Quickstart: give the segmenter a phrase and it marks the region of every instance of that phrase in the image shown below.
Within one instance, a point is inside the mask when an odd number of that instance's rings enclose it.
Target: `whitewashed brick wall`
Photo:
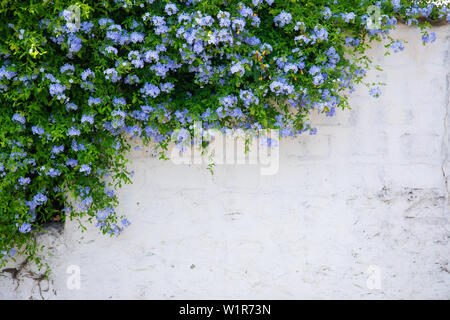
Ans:
[[[385,71],[370,73],[370,79],[386,82],[381,99],[372,99],[364,87],[359,87],[350,100],[353,110],[339,111],[334,119],[313,114],[313,122],[319,126],[317,135],[285,140],[281,144],[279,173],[271,176],[261,176],[258,166],[242,165],[217,166],[213,176],[202,166],[179,166],[153,158],[147,148],[130,154],[131,168],[135,171],[134,184],[124,187],[119,194],[121,202],[119,210],[127,214],[132,224],[120,237],[112,238],[102,236],[92,227],[82,234],[73,222],[67,222],[64,229],[50,228],[48,233],[40,237],[40,242],[48,246],[53,255],[46,258],[52,269],[49,281],[32,280],[27,265],[14,281],[8,272],[0,273],[0,298],[70,299],[75,298],[185,299],[220,298],[291,299],[314,298],[396,298],[450,298],[449,136],[450,26],[435,28],[439,41],[423,47],[418,30],[400,26],[393,36],[409,41],[404,52],[385,57],[382,44],[375,44],[370,54]],[[79,290],[68,290],[66,269],[71,265],[80,266],[81,286]]]

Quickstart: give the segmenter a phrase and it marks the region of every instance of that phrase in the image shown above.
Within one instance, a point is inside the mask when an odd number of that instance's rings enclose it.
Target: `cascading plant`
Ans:
[[[398,23],[420,27],[423,43],[436,41],[436,34],[428,28],[433,24],[450,23],[450,5],[410,0],[250,0],[118,0],[114,1],[0,0],[0,266],[19,253],[40,263],[35,236],[49,220],[88,217],[95,222],[104,234],[118,235],[130,222],[115,210],[117,200],[113,189],[131,181],[125,155],[130,150],[129,137],[156,144],[163,159],[170,141],[181,144],[197,121],[206,129],[278,129],[282,137],[317,132],[308,117],[314,111],[333,116],[338,108],[348,108],[347,98],[357,83],[362,83],[368,69],[374,67],[365,52],[373,41],[384,41],[388,52],[404,51],[404,42],[389,36]],[[369,84],[371,95],[378,97],[381,92],[377,85]]]

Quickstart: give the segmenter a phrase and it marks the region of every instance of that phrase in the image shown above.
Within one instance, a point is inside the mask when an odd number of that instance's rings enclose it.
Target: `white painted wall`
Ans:
[[[135,173],[134,184],[120,190],[120,211],[128,215],[133,224],[118,238],[101,236],[93,227],[82,235],[73,223],[67,222],[64,230],[51,229],[39,241],[47,245],[54,256],[46,258],[53,270],[49,281],[32,280],[27,266],[14,281],[8,273],[0,273],[0,298],[71,299],[75,298],[180,299],[250,298],[264,299],[342,298],[347,299],[450,298],[449,187],[450,180],[449,139],[450,26],[435,28],[438,38],[436,43],[423,47],[418,30],[400,26],[395,36],[409,41],[404,52],[385,57],[383,45],[377,44],[370,52],[375,62],[382,65],[384,72],[372,72],[370,77],[388,84],[379,100],[370,97],[365,88],[359,88],[351,98],[352,111],[340,111],[335,119],[314,115],[313,120],[318,126],[318,134],[285,141],[281,144],[279,173],[272,176],[261,176],[258,167],[246,165],[217,166],[213,176],[201,166],[179,166],[153,158],[146,150],[132,152],[130,156]],[[66,285],[68,265],[79,265],[81,273],[81,290],[69,290]]]

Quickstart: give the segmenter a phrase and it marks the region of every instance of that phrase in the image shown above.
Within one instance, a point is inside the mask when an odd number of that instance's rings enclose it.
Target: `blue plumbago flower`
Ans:
[[[68,131],[67,135],[70,136],[79,136],[81,132],[80,131],[80,130],[75,127],[72,127],[68,129]]]
[[[424,43],[431,43],[435,42],[437,38],[435,32],[431,32],[429,35],[428,33],[422,36],[422,39]]]
[[[232,19],[232,23],[231,25],[233,30],[239,31],[244,30],[246,23],[245,19],[241,18],[234,18]]]
[[[251,103],[258,104],[259,102],[259,98],[255,96],[253,92],[250,90],[241,90],[240,93],[240,98],[243,102],[246,107],[250,106]]]
[[[336,64],[340,61],[340,57],[335,48],[334,47],[330,47],[325,53],[328,57],[328,62],[326,65],[326,67],[331,69],[335,69]]]
[[[79,203],[79,208],[84,211],[87,211],[92,203],[93,203],[93,199],[92,196],[87,196],[82,199],[81,203]]]
[[[180,129],[175,131],[173,136],[175,140],[175,142],[180,149],[184,149],[182,148],[186,145],[182,142],[189,141],[190,137],[190,134],[188,130],[183,128]]]
[[[356,16],[353,12],[349,12],[351,13],[343,14],[342,15],[342,16],[346,23],[348,23],[354,20]]]
[[[386,26],[395,26],[397,23],[397,19],[394,17],[391,18],[387,17],[386,20]]]
[[[105,46],[104,53],[115,55],[119,54],[118,53],[118,50],[114,47],[112,46],[107,46],[106,48]],[[85,79],[84,79],[82,80],[87,80]]]
[[[403,42],[401,41],[396,41],[391,44],[391,49],[396,53],[397,53],[404,50],[405,47]]]
[[[227,108],[231,108],[235,106],[236,106],[237,102],[238,101],[236,97],[231,95],[227,95],[229,96],[226,96],[219,98],[219,102],[223,107]],[[207,116],[209,116],[208,114]]]
[[[260,39],[259,39],[255,37],[245,37],[244,40],[245,43],[253,46],[258,45],[261,43]]]
[[[318,74],[313,77],[313,83],[315,86],[319,86],[324,83],[325,80],[324,75],[319,73],[320,74]]]
[[[230,27],[231,23],[230,17],[230,13],[228,12],[219,11],[218,15],[217,13],[217,18],[219,19],[219,23],[220,27]]]
[[[43,194],[39,192],[39,193],[34,196],[33,198],[33,202],[38,205],[41,205],[45,203],[46,201],[47,203],[48,198]]]
[[[20,29],[19,32],[19,36],[18,37],[21,41],[23,38],[25,30],[24,29]]]
[[[251,16],[252,21],[251,24],[253,26],[258,28],[260,24],[261,20],[258,16],[252,15],[254,16]]]
[[[136,68],[143,68],[144,66],[144,61],[139,59],[135,59],[131,61],[131,64]]]
[[[418,25],[419,21],[418,20],[413,18],[409,18],[407,21],[407,25],[409,26],[414,25]]]
[[[98,23],[99,23],[100,26],[106,26],[106,25],[114,23],[114,21],[112,19],[108,18],[101,18]]]
[[[62,85],[58,83],[51,83],[49,87],[49,94],[50,92],[51,96],[55,96],[56,95],[58,99],[65,99],[66,97],[64,93],[64,91],[68,88],[64,85]]]
[[[12,121],[18,122],[25,125],[26,121],[25,117],[21,114],[15,113],[12,118]]]
[[[30,201],[25,201],[26,206],[28,207],[31,212],[34,212],[38,205],[34,200]]]
[[[151,70],[155,72],[156,75],[160,77],[165,78],[168,71],[169,73],[170,69],[170,66],[166,64],[163,64],[158,62],[158,63],[150,67]]]
[[[327,118],[328,117],[332,117],[336,114],[336,110],[335,107],[331,107],[329,111],[329,112],[326,113]]]
[[[126,113],[127,112],[120,110],[115,110],[110,114],[115,117],[117,116],[123,119],[124,117],[125,119]]]
[[[76,167],[78,164],[78,160],[74,159],[69,159],[66,161],[66,165],[72,167]]]
[[[132,32],[130,35],[130,41],[133,43],[139,43],[144,41],[144,34],[137,32]]]
[[[296,31],[303,30],[301,31],[305,30],[306,27],[303,21],[298,21],[294,27],[294,30]]]
[[[133,50],[128,53],[128,59],[131,60],[138,60],[142,57],[141,56],[138,50]]]
[[[84,164],[80,167],[79,171],[86,174],[86,175],[90,174],[91,170],[91,167],[88,165]]]
[[[205,27],[210,27],[214,23],[214,19],[211,16],[197,12],[196,16],[194,18],[195,22],[200,26]]]
[[[31,132],[32,130],[33,134],[35,134],[39,136],[43,135],[45,133],[44,129],[40,128],[42,127],[37,126],[33,126],[32,128],[31,126]]]
[[[67,9],[63,10],[60,14],[60,16],[64,18],[65,21],[66,19],[66,23],[67,22],[72,20],[73,12],[69,10],[65,10]]]
[[[125,218],[121,220],[121,222],[124,228],[125,227],[126,227],[130,225],[132,223],[126,218]]]
[[[102,103],[102,99],[98,97],[97,98],[91,97],[88,100],[88,104],[89,106],[94,105],[98,105],[98,104]]]
[[[269,54],[273,51],[273,49],[271,45],[266,43],[265,43],[261,45],[260,50],[261,52],[265,52]]]
[[[31,158],[27,159],[23,162],[30,165],[34,167],[36,166],[36,162],[35,159]]]
[[[140,92],[141,92],[143,96],[150,96],[154,98],[156,98],[160,93],[160,89],[156,86],[152,84],[146,83],[145,83],[143,88],[141,88]]]
[[[16,253],[17,251],[16,250],[12,248],[12,250],[11,248],[8,253],[12,258]]]
[[[286,63],[288,64],[284,65],[284,69],[283,67],[284,72],[288,73],[290,72],[297,73],[299,69],[297,65],[292,63]]]
[[[72,150],[76,152],[85,150],[85,148],[83,144],[81,143],[78,144],[76,140],[72,140],[72,142],[71,146]]]
[[[121,26],[116,24],[111,24],[107,29],[106,39],[113,40],[111,41],[117,42],[119,41],[122,35],[122,28]]]
[[[70,34],[68,37],[67,43],[69,48],[69,53],[75,53],[81,50],[82,46],[82,39],[77,36],[73,34]]]
[[[395,11],[398,11],[401,7],[401,1],[399,0],[391,0],[391,2],[393,6]]]
[[[84,70],[81,74],[81,77],[83,81],[85,81],[91,76],[93,78],[95,78],[95,73],[88,68],[89,69]]]
[[[308,44],[313,40],[304,35],[301,35],[296,37],[295,36],[294,41],[300,44],[301,45],[303,45],[303,43]]]
[[[235,118],[238,119],[245,117],[245,116],[241,109],[239,108],[235,108],[230,111],[230,116]]]
[[[30,224],[26,222],[25,222],[20,226],[19,231],[19,232],[23,233],[27,233],[31,231],[31,224]]]
[[[105,221],[108,217],[114,214],[114,209],[111,207],[107,207],[102,210],[98,211],[96,216],[99,222]]]
[[[323,11],[322,12],[323,15],[325,19],[329,19],[332,15],[332,13],[330,9],[331,8],[325,7]]]
[[[125,106],[126,105],[126,101],[125,98],[118,98],[114,97],[113,101],[113,105],[117,107],[121,106]]]
[[[203,41],[199,40],[194,43],[194,48],[193,48],[195,53],[200,54],[204,49],[203,45]]]
[[[346,37],[345,42],[346,42],[346,46],[351,46],[355,47],[359,46],[360,42],[361,42],[360,39],[351,37]]]
[[[62,146],[55,146],[53,147],[51,152],[54,154],[58,154],[64,151],[64,145],[60,145]]]
[[[178,121],[183,125],[186,123],[186,114],[188,113],[188,109],[187,111],[186,109],[182,111],[178,110],[175,112],[175,116]]]
[[[105,188],[105,192],[108,197],[110,198],[114,198],[114,190],[108,189],[110,188]]]
[[[171,92],[174,88],[175,87],[172,83],[168,82],[166,83],[161,83],[160,86],[162,92],[166,92],[167,93]]]
[[[152,22],[154,26],[161,26],[166,24],[165,19],[164,17],[158,16],[153,16],[151,19]]]
[[[134,19],[130,28],[133,29],[135,29],[143,25],[135,20]]]
[[[67,72],[71,74],[73,74],[75,72],[75,68],[74,66],[69,64],[67,64],[63,65],[60,69],[60,72],[63,73]]]
[[[93,27],[94,29],[94,24],[92,22],[88,21],[84,21],[80,23],[80,30],[86,34],[90,33]]]
[[[127,75],[127,77],[126,77],[124,82],[127,84],[133,85],[134,84],[138,84],[140,81],[139,77],[135,75]]]
[[[155,16],[151,18],[153,24],[156,28],[154,29],[154,33],[157,35],[159,35],[167,33],[169,30],[168,26],[167,28],[166,22],[163,17],[157,16]]]
[[[185,14],[186,13],[181,13],[179,14],[177,19],[179,24],[186,24],[192,21],[192,19],[191,15]]]
[[[142,131],[141,127],[137,126],[128,126],[130,127],[126,127],[125,130],[128,134],[134,137],[140,137],[142,133]]]
[[[245,70],[243,65],[239,62],[237,62],[231,66],[230,71],[233,74],[238,73],[241,77],[245,74]]]
[[[292,16],[291,13],[288,13],[283,10],[279,15],[274,18],[275,25],[280,27],[284,27],[285,25],[290,24],[292,20]]]
[[[239,14],[243,17],[249,17],[253,16],[253,10],[250,8],[244,5],[241,5],[240,7]]]
[[[376,98],[377,98],[381,95],[381,91],[380,87],[373,87],[375,88],[371,88],[369,92],[371,96],[372,96]]]
[[[16,78],[17,72],[10,70],[8,70],[6,66],[4,66],[0,68],[0,81],[2,78],[6,78],[8,80],[12,80],[15,76]]]
[[[25,186],[23,185],[28,185],[31,181],[32,180],[28,177],[20,177],[19,180],[18,179],[20,185]]]
[[[46,73],[44,76],[44,78],[49,80],[53,83],[56,83],[58,81],[52,74]]]
[[[126,32],[128,31],[124,31],[119,39],[118,44],[122,46],[125,45],[126,45],[130,43],[130,38],[128,33]]]
[[[148,63],[154,62],[158,62],[159,60],[159,52],[155,50],[149,50],[144,53],[144,61]]]
[[[166,46],[163,44],[157,44],[155,48],[157,52],[166,52],[167,50]]]
[[[309,74],[314,75],[315,75],[321,72],[321,68],[317,66],[312,66],[309,71]]]
[[[313,33],[313,37],[316,39],[324,41],[328,40],[328,34],[327,30],[324,27],[318,26],[317,25],[314,29]]]
[[[47,176],[53,177],[60,176],[61,172],[57,169],[53,168],[50,168],[46,173]]]
[[[178,10],[175,4],[169,3],[167,4],[166,4],[165,8],[165,12],[170,16],[177,13],[178,11]]]
[[[92,125],[94,122],[94,115],[82,115],[81,122],[82,123],[86,123],[86,122]]]
[[[274,81],[269,85],[270,91],[274,92],[277,96],[282,95],[288,95],[293,93],[294,92],[294,88],[293,85],[288,84],[285,79],[279,79]]]
[[[73,103],[69,103],[67,104],[66,105],[66,109],[67,111],[71,110],[75,110],[75,112],[78,108],[77,105],[76,105]]]
[[[117,71],[113,68],[109,68],[104,71],[105,77],[108,81],[109,80],[114,83],[121,79]]]

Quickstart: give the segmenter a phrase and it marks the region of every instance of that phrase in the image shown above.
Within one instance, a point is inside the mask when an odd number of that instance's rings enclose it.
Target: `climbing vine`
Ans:
[[[181,146],[198,121],[204,128],[227,129],[278,129],[282,137],[317,133],[308,117],[314,110],[332,117],[337,110],[348,108],[347,98],[357,84],[363,83],[367,71],[375,66],[365,53],[373,41],[383,41],[388,52],[399,52],[405,49],[403,40],[391,38],[390,32],[400,23],[419,28],[424,44],[434,42],[437,35],[429,29],[432,24],[444,24],[450,21],[449,5],[423,1],[401,0],[239,0],[118,0],[114,1],[0,0],[0,266],[19,253],[39,261],[36,253],[39,248],[34,237],[48,221],[88,216],[104,234],[118,235],[130,222],[122,214],[115,211],[117,200],[113,190],[124,183],[131,183],[131,173],[127,171],[125,155],[130,149],[129,137],[156,144],[163,159],[170,141]],[[368,83],[370,94],[377,98],[382,92],[378,84]],[[202,147],[208,142],[193,140]]]

